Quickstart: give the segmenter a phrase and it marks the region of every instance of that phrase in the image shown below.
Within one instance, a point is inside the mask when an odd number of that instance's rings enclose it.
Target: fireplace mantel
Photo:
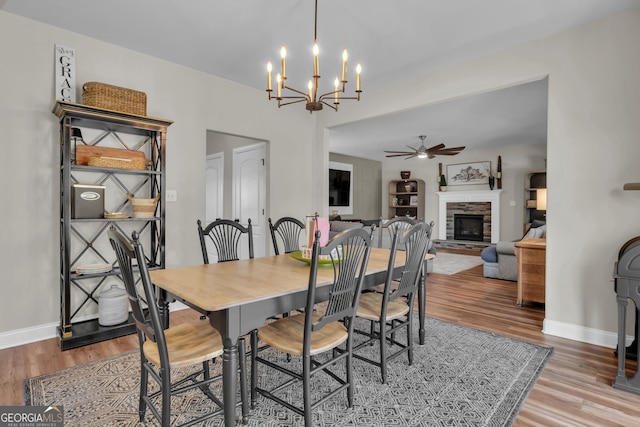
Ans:
[[[474,191],[458,191],[436,192],[439,199],[438,222],[438,236],[439,240],[446,240],[447,236],[447,203],[464,202],[491,202],[491,243],[498,243],[500,236],[500,195],[503,190],[476,190]]]

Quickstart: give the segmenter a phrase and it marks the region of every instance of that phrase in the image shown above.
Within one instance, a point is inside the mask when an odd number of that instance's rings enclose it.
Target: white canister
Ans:
[[[115,284],[112,284],[110,288],[102,291],[99,297],[99,324],[102,326],[113,326],[124,322],[128,319],[129,311],[128,297],[126,291]]]

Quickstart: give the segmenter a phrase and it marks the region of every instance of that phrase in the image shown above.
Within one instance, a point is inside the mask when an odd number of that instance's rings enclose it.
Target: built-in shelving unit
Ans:
[[[134,230],[139,234],[148,258],[147,263],[150,269],[165,268],[165,212],[164,203],[166,130],[172,122],[167,120],[118,112],[58,100],[52,110],[60,122],[59,146],[60,150],[60,323],[58,329],[61,350],[65,350],[132,333],[136,330],[132,317],[120,324],[112,326],[100,326],[98,317],[100,292],[115,283],[123,287],[116,264],[116,257],[105,232],[112,226],[129,236]],[[127,194],[140,198],[152,198],[161,195],[154,216],[146,218],[105,218],[103,212],[88,218],[74,218],[72,188],[77,184],[101,187],[104,211],[134,214]],[[115,148],[125,150],[143,152],[148,162],[145,170],[90,166],[76,163],[76,147],[82,144],[95,147]],[[79,266],[111,264],[113,270],[99,273],[81,274],[75,271]]]
[[[525,174],[524,187],[524,223],[523,228],[525,232],[533,220],[546,220],[546,171],[533,171]],[[539,192],[540,188],[545,190],[544,200],[545,206],[541,206],[541,200],[540,200],[542,193]]]
[[[417,179],[409,179],[407,180],[393,180],[389,182],[388,199],[388,217],[392,218],[396,216],[407,216],[414,217],[420,220],[424,220],[425,202],[425,184],[423,180]]]

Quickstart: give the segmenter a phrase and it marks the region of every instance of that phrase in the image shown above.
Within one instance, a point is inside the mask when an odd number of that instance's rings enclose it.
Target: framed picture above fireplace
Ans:
[[[489,183],[489,177],[491,173],[491,161],[482,161],[480,162],[466,163],[447,165],[447,182],[449,186],[487,184]]]

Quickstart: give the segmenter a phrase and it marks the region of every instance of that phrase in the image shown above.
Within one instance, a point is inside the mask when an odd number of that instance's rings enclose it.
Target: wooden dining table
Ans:
[[[162,290],[161,295],[165,302],[176,299],[208,317],[212,326],[221,333],[223,341],[223,398],[225,426],[234,426],[236,421],[236,404],[238,357],[238,338],[264,325],[267,318],[297,309],[305,305],[309,279],[310,268],[308,263],[293,258],[288,254],[237,261],[162,269],[149,272],[152,282]],[[387,273],[390,251],[386,249],[372,248],[366,272],[363,288],[369,288],[384,283]],[[322,266],[318,268],[317,285],[319,302],[328,297],[328,292],[334,279],[332,266]],[[424,343],[425,280],[423,274],[418,291],[420,321],[419,330],[420,345]],[[399,274],[405,262],[404,251],[398,251],[393,272]],[[168,310],[164,312],[168,320]]]

